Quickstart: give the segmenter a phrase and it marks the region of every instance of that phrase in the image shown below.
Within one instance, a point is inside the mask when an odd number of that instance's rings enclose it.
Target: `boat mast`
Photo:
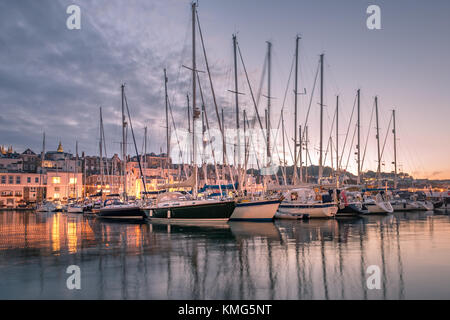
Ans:
[[[359,185],[361,182],[361,168],[360,149],[360,89],[358,89],[357,92],[357,184]]]
[[[375,96],[375,100],[376,118],[376,129],[377,149],[378,158],[377,175],[377,182],[378,186],[380,186],[381,166],[380,144],[379,133],[379,126],[378,107],[378,98],[379,97]]]
[[[271,48],[272,44],[268,40],[267,45],[268,45],[267,50],[268,50],[267,54],[268,60],[268,93],[267,100],[268,98],[267,111],[266,125],[267,131],[267,157],[268,165],[271,165],[271,161],[270,142],[270,133],[271,125],[270,120],[271,98]]]
[[[324,54],[320,54],[320,71],[321,75],[320,92],[320,144],[319,153],[320,151],[319,160],[319,172],[318,183],[321,184],[321,182],[323,171],[323,66]]]
[[[297,111],[298,89],[298,51],[299,37],[297,34],[296,38],[295,61],[295,76],[294,99],[294,167],[293,184],[295,185],[297,182],[297,148],[299,144],[298,145],[297,138],[297,126],[298,126],[297,122],[298,114],[297,116],[298,109]],[[303,180],[302,175],[302,169],[300,169],[300,181],[302,181]],[[301,162],[300,164],[300,168],[302,166]],[[301,137],[299,137],[299,138],[301,142]],[[301,152],[301,146],[300,148],[300,154]]]
[[[78,183],[77,176],[78,170],[78,141],[76,141],[76,155],[75,172],[75,176],[74,181],[75,189],[76,201],[78,201],[78,191],[77,187]]]
[[[127,124],[125,115],[124,104],[124,89],[125,85],[123,83],[121,87],[122,103],[122,150],[123,164],[122,168],[123,184],[123,195],[125,202],[127,199],[127,165],[126,144],[126,132]]]
[[[308,127],[306,124],[305,131],[305,156],[306,154],[305,161],[305,181],[307,184],[308,180],[308,155],[309,157],[308,148]]]
[[[395,114],[395,110],[392,110],[393,123],[393,127],[394,145],[394,189],[398,188],[397,187],[397,157],[396,134],[396,127]]]
[[[287,184],[286,177],[286,162],[285,143],[285,131],[284,120],[284,116],[283,109],[281,113],[282,127],[282,141],[283,159],[283,175],[285,184]],[[245,123],[244,124],[245,126]]]
[[[194,1],[192,4],[192,105],[193,115],[192,138],[193,148],[192,146],[193,152],[193,170],[195,185],[194,184],[193,195],[195,199],[197,196],[197,187],[198,183],[197,178],[196,152],[195,137],[195,130],[196,108],[196,60],[195,29],[195,20],[196,4]]]
[[[336,146],[335,144],[336,151],[336,176],[339,176],[339,95],[337,95],[336,98]]]
[[[164,75],[165,95],[165,103],[166,123],[166,150],[167,174],[168,184],[169,182],[169,175],[170,165],[169,161],[170,153],[170,130],[169,125],[168,104],[168,95],[167,88],[168,78],[166,73],[166,69],[164,69]]]
[[[238,171],[240,171],[241,163],[240,141],[240,129],[239,112],[238,89],[237,68],[237,41],[236,36],[234,33],[232,37],[233,38],[233,42],[234,62],[234,78],[235,84],[234,88],[235,100],[236,122],[236,133],[237,155],[237,165]]]
[[[103,160],[103,152],[102,154],[103,146],[103,128],[102,113],[102,109],[101,107],[99,108],[100,112],[100,139],[99,143],[100,159],[100,165],[101,183],[101,193],[102,199],[104,198],[103,195],[104,177]]]

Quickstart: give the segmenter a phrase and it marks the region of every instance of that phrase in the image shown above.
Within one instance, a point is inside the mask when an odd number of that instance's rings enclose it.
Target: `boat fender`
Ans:
[[[167,212],[167,218],[170,219],[171,217],[171,213],[170,208]]]
[[[153,209],[151,209],[149,213],[151,218],[152,216],[153,218]]]

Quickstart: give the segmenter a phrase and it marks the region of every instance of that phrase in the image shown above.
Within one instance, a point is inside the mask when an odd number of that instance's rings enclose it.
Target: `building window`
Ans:
[[[15,194],[16,197],[21,197],[22,196],[22,192],[20,191],[16,191]]]
[[[53,184],[59,184],[60,182],[60,177],[53,177],[52,180]]]
[[[1,176],[1,182],[2,184],[6,184],[6,176]]]
[[[68,183],[72,184],[76,184],[77,182],[77,178],[70,178],[70,182]]]
[[[35,179],[35,183],[39,183],[39,178],[37,176]]]
[[[57,199],[61,198],[60,197],[60,194],[58,193],[54,193],[54,197],[52,198]]]
[[[27,183],[31,183],[31,177],[27,177]]]
[[[20,184],[21,182],[21,177],[20,176],[16,176],[16,184]]]
[[[55,187],[54,190],[58,192],[60,191],[60,188],[59,187]]]
[[[14,177],[12,176],[8,176],[8,182],[9,184],[13,184],[14,180]]]

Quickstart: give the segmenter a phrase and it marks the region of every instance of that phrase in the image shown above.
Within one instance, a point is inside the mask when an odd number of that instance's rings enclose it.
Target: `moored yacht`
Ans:
[[[54,203],[45,201],[43,203],[39,204],[36,208],[36,212],[54,212],[56,211],[56,207]]]
[[[97,216],[101,218],[120,219],[144,219],[144,214],[139,206],[135,204],[131,204],[125,203],[117,199],[110,199],[105,201],[104,206],[99,209]]]
[[[364,199],[364,204],[368,210],[367,214],[386,214],[393,213],[394,209],[389,201],[385,199],[384,194],[378,193],[375,197],[369,196],[365,196]]]
[[[145,215],[150,221],[175,222],[193,222],[197,223],[210,222],[227,222],[235,210],[236,204],[234,200],[218,200],[208,199],[204,200],[191,198],[191,195],[187,193],[175,192],[169,192],[161,194],[157,197],[156,202],[152,205],[143,209]]]
[[[328,195],[323,195],[317,194],[313,189],[307,188],[300,188],[291,190],[284,194],[284,199],[279,206],[278,211],[275,216],[276,218],[287,219],[316,218],[331,218],[335,216],[338,210],[337,204],[331,201],[331,197]]]
[[[242,200],[236,202],[236,207],[233,213],[230,218],[230,220],[235,220],[258,221],[272,221],[279,207],[282,200],[278,199],[266,200]]]
[[[67,206],[67,212],[70,213],[83,213],[83,206],[79,204],[76,203],[72,203]]]

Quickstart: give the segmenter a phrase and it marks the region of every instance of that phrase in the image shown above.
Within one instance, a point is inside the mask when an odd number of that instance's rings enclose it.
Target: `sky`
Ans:
[[[393,139],[390,131],[384,143],[390,120],[392,109],[396,109],[398,157],[399,168],[418,178],[450,178],[450,149],[447,144],[450,133],[450,60],[450,1],[444,0],[426,1],[422,0],[370,1],[356,0],[284,1],[254,0],[199,0],[198,11],[219,107],[224,109],[227,127],[234,126],[234,95],[227,90],[234,90],[232,34],[236,34],[254,93],[258,92],[265,60],[267,41],[272,42],[272,127],[277,127],[282,109],[291,146],[293,133],[293,81],[287,85],[293,59],[296,34],[301,36],[299,58],[299,91],[305,88],[307,94],[299,96],[299,124],[304,125],[308,107],[312,103],[308,124],[311,160],[317,164],[319,145],[319,100],[317,83],[315,93],[311,96],[320,53],[324,55],[324,149],[332,131],[336,95],[340,95],[339,128],[339,142],[343,166],[354,172],[356,165],[354,153],[356,142],[351,143],[356,121],[349,124],[357,88],[361,90],[361,134],[362,148],[367,147],[363,170],[377,170],[377,149],[375,131],[375,117],[371,119],[374,96],[378,96],[381,149],[385,144],[382,165],[384,172],[393,170]],[[77,140],[80,150],[92,155],[98,154],[99,130],[99,106],[103,111],[107,151],[109,155],[120,153],[121,129],[121,108],[120,85],[124,82],[138,147],[141,151],[144,126],[148,127],[148,151],[165,152],[164,68],[167,68],[169,97],[175,123],[181,136],[187,137],[187,121],[186,94],[191,91],[191,72],[182,66],[191,66],[191,22],[190,1],[118,0],[76,1],[50,0],[0,1],[0,145],[12,146],[19,153],[29,147],[39,153],[42,148],[42,135],[45,130],[47,150],[56,150],[59,140],[67,151],[74,152]],[[238,64],[239,105],[252,117],[254,110],[242,65]],[[67,6],[77,4],[81,10],[81,30],[69,30],[66,26]],[[368,5],[377,4],[381,10],[381,30],[369,30],[366,25]],[[209,118],[213,127],[217,126],[207,75],[200,73]],[[200,45],[197,41],[198,70],[206,70]],[[268,99],[261,97],[258,107],[262,115]],[[267,95],[267,79],[263,79],[261,94]],[[346,149],[341,152],[347,135]],[[331,165],[329,154],[325,164]]]

